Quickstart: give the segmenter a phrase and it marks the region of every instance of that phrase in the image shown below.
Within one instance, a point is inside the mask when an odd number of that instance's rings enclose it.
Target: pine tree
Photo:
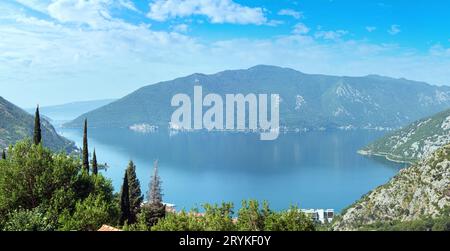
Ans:
[[[162,195],[161,182],[160,178],[158,174],[158,161],[154,161],[154,169],[149,186],[148,196],[148,203],[143,206],[142,210],[142,214],[148,227],[151,227],[158,223],[159,219],[165,218],[166,212],[166,208],[162,200]]]
[[[39,106],[37,106],[35,114],[34,134],[34,143],[35,145],[39,145],[40,144],[42,139],[41,128],[40,115],[39,110]]]
[[[93,152],[92,167],[92,171],[94,175],[97,175],[98,171],[98,166],[96,154],[95,148]]]
[[[158,162],[157,159],[154,163],[154,172],[149,185],[148,200],[150,204],[161,205],[162,203],[162,195],[161,182],[160,178],[158,174]]]
[[[136,167],[133,162],[134,161],[130,161],[126,172],[127,172],[129,189],[129,196],[130,206],[131,218],[130,223],[135,223],[137,218],[137,214],[139,213],[141,205],[143,201],[143,196],[141,192],[140,183],[137,177],[136,172]]]
[[[5,160],[6,160],[6,153],[4,149],[2,151],[2,159]]]
[[[83,143],[82,157],[83,159],[83,168],[88,174],[89,172],[89,156],[88,147],[87,130],[87,119],[85,119],[84,126]]]
[[[122,225],[123,226],[126,222],[129,223],[131,219],[130,215],[131,215],[130,211],[130,207],[129,192],[128,177],[127,172],[125,172],[125,175],[121,191],[120,204],[120,225]]]

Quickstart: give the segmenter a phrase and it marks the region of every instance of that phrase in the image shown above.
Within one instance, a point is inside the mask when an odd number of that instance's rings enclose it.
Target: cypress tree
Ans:
[[[5,160],[6,160],[6,153],[4,149],[2,151],[2,159]]]
[[[136,217],[140,210],[141,205],[143,201],[143,196],[141,192],[140,183],[137,177],[136,172],[136,167],[133,162],[133,161],[130,160],[126,171],[127,173],[129,189],[129,196],[130,206],[131,218],[130,223],[135,223],[136,221]]]
[[[87,119],[85,119],[84,125],[83,142],[82,158],[83,162],[83,168],[88,174],[89,172],[89,158],[88,147],[87,130]]]
[[[157,159],[154,163],[154,168],[152,177],[149,185],[148,200],[150,204],[161,205],[162,203],[162,197],[161,180],[158,174],[158,162]]]
[[[130,207],[129,192],[128,177],[127,172],[125,172],[125,175],[121,191],[120,204],[120,225],[124,226],[125,222],[130,222],[130,217],[131,213],[130,212]]]
[[[93,152],[92,167],[92,171],[94,175],[97,175],[98,171],[98,166],[96,154],[95,148]]]
[[[34,134],[34,143],[35,145],[39,145],[40,144],[42,139],[41,128],[40,115],[39,110],[39,106],[37,106],[35,114]]]

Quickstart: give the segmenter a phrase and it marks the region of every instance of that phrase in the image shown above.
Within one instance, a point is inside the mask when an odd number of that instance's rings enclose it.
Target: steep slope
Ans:
[[[403,169],[393,178],[388,183],[377,188],[366,195],[360,200],[346,209],[333,225],[333,230],[355,230],[360,229],[372,224],[387,224],[395,222],[402,222],[418,220],[424,217],[432,217],[441,216],[448,211],[448,207],[450,207],[450,145],[446,145],[435,152],[427,158],[408,168]],[[450,217],[450,215],[443,215],[446,217]]]
[[[450,110],[446,110],[435,115],[415,122],[397,131],[393,132],[363,148],[359,153],[367,155],[374,155],[383,156],[390,160],[396,161],[409,162],[411,163],[428,156],[439,148],[449,143],[450,143]]]
[[[193,97],[193,87],[197,84],[202,85],[204,96],[208,93],[217,93],[221,95],[241,93],[269,94],[274,93],[280,94],[281,99],[280,108],[280,124],[292,130],[327,128],[369,128],[376,129],[397,128],[418,119],[443,110],[450,107],[450,87],[438,87],[419,82],[402,79],[394,79],[372,75],[364,77],[342,77],[305,74],[291,69],[263,65],[244,70],[230,70],[211,75],[195,74],[185,77],[144,87],[132,93],[117,101],[83,115],[66,125],[70,127],[80,127],[84,118],[88,118],[92,127],[121,127],[125,128],[137,124],[149,124],[167,128],[172,112],[177,108],[171,107],[170,103],[173,96],[178,93],[185,93]]]
[[[31,138],[33,134],[34,122],[34,117],[8,101],[1,97],[0,98],[0,148],[5,148],[7,146],[27,137]],[[52,125],[44,119],[41,119],[41,125],[43,140],[43,144],[53,150],[60,151],[60,150],[71,151],[75,148],[74,143],[58,135]]]

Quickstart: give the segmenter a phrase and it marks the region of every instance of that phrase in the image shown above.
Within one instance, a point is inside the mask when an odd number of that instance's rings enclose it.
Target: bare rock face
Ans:
[[[435,152],[425,159],[409,167],[402,170],[386,184],[379,187],[369,193],[347,209],[342,214],[333,224],[333,230],[357,230],[364,226],[377,223],[388,223],[394,221],[407,221],[416,220],[422,217],[433,217],[441,214],[445,207],[450,206],[450,145],[446,145]]]
[[[428,157],[438,149],[450,143],[450,109],[448,109],[432,116],[417,121],[401,129],[389,134],[370,144],[359,151],[360,154],[367,155],[374,155],[383,156],[390,160],[402,162],[407,162],[412,163],[424,158]]]

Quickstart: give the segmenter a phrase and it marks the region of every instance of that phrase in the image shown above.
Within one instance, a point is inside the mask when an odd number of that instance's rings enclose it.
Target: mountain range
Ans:
[[[365,147],[359,151],[360,154],[367,155],[374,155],[386,157],[388,159],[394,161],[411,163],[427,157],[439,148],[450,143],[450,110],[446,110],[434,115],[417,121],[397,131],[390,133]]]
[[[33,135],[34,121],[34,117],[20,108],[1,97],[0,98],[0,148],[5,148],[9,145],[14,143],[27,137],[31,139]],[[75,149],[74,143],[57,134],[53,126],[45,119],[41,117],[41,121],[42,139],[44,146],[48,147],[53,150],[58,151],[64,150],[69,152]]]
[[[83,101],[51,106],[46,106],[40,107],[40,113],[53,121],[68,121],[72,120],[85,113],[103,106],[115,101],[115,99],[103,99],[101,100]],[[26,111],[31,114],[34,114],[36,108],[27,108]]]
[[[203,93],[216,93],[220,95],[241,93],[245,95],[250,93],[261,94],[280,94],[280,126],[293,130],[338,129],[364,128],[369,129],[387,129],[398,128],[419,119],[446,109],[450,107],[450,87],[444,86],[435,86],[420,82],[372,75],[361,77],[344,77],[310,74],[306,74],[292,69],[273,66],[260,65],[248,69],[240,70],[229,70],[210,75],[196,73],[188,76],[146,86],[116,101],[82,115],[64,126],[69,127],[81,127],[85,118],[89,120],[90,127],[103,127],[128,128],[134,125],[149,125],[167,128],[172,114],[176,107],[171,107],[171,100],[174,94],[183,93],[193,96],[193,86],[200,84],[203,88]]]
[[[333,230],[348,230],[375,229],[388,226],[388,230],[397,225],[406,222],[400,229],[404,227],[413,228],[414,226],[413,222],[419,223],[422,219],[435,219],[442,218],[449,223],[450,213],[450,145],[445,145],[434,152],[427,157],[407,168],[403,169],[387,183],[375,189],[347,208],[342,213],[333,223]],[[448,224],[446,228],[450,227]]]

